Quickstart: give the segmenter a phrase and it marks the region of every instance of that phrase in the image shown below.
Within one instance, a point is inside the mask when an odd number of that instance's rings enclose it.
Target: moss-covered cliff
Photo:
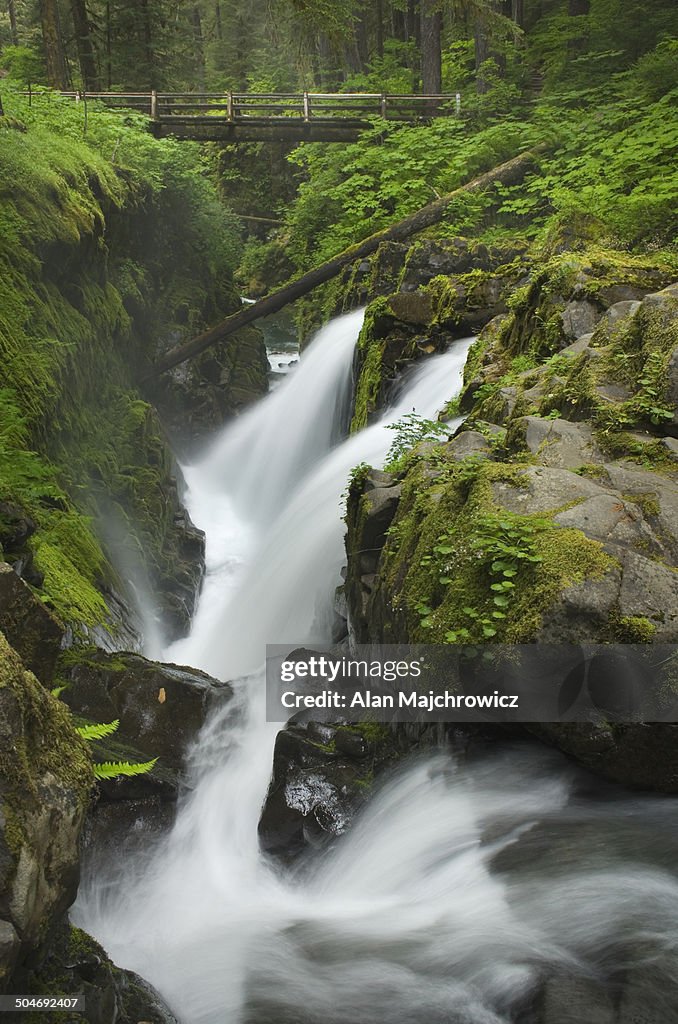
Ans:
[[[195,146],[149,137],[142,120],[90,109],[86,135],[80,108],[56,97],[42,97],[29,108],[21,97],[8,94],[0,130],[0,331],[1,389],[0,418],[0,542],[4,551],[61,617],[82,631],[110,621],[121,575],[135,574],[160,593],[160,605],[173,633],[185,629],[200,575],[201,538],[187,523],[180,507],[175,467],[164,436],[168,426],[176,443],[186,442],[219,425],[241,405],[266,389],[266,361],[261,338],[253,331],[173,378],[140,385],[158,351],[239,305],[230,274],[239,245],[232,218],[219,201]]]

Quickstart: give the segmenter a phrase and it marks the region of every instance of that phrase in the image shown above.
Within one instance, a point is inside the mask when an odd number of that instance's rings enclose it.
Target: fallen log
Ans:
[[[189,341],[172,348],[155,363],[152,374],[160,374],[191,358],[245,326],[260,318],[274,313],[334,277],[346,266],[373,253],[384,242],[402,240],[440,221],[451,203],[459,196],[488,189],[497,182],[505,186],[519,183],[535,165],[535,152],[526,152],[490,170],[450,193],[358,243],[276,291],[226,318],[214,327]]]

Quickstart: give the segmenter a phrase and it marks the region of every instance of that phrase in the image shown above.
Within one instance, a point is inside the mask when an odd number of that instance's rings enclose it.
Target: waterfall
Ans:
[[[190,516],[207,534],[207,575],[192,633],[165,655],[234,680],[235,701],[206,726],[193,752],[191,785],[171,834],[136,863],[91,865],[82,885],[74,919],[98,938],[117,962],[151,980],[185,1024],[506,1024],[541,977],[559,969],[588,976],[633,962],[636,949],[651,957],[659,982],[669,985],[678,939],[678,885],[667,869],[678,853],[674,800],[581,798],[578,775],[557,756],[519,747],[470,759],[437,754],[415,760],[381,786],[351,828],[334,846],[290,875],[260,855],[256,826],[269,779],[277,725],[265,722],[262,663],[266,643],[326,641],[325,611],[344,559],[341,497],[351,468],[361,461],[381,464],[394,437],[387,426],[413,409],[430,418],[459,390],[469,339],[415,366],[394,402],[375,425],[338,443],[353,350],[363,313],[340,318],[319,334],[288,381],[220,437],[200,463],[186,470]]]

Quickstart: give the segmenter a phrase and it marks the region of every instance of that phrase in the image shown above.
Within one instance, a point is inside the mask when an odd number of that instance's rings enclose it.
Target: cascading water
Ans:
[[[418,760],[382,786],[347,834],[293,875],[283,873],[259,854],[256,824],[269,779],[276,726],[265,722],[261,666],[266,643],[326,641],[322,617],[342,563],[341,495],[351,467],[362,461],[380,464],[393,438],[387,425],[413,409],[430,417],[458,390],[468,341],[420,365],[382,421],[333,448],[349,382],[352,351],[362,318],[360,313],[339,319],[322,331],[293,374],[270,398],[225,432],[202,463],[187,470],[190,514],[207,535],[207,576],[192,634],[168,652],[168,658],[202,667],[222,678],[236,678],[234,702],[205,728],[193,756],[192,791],[182,804],[174,831],[141,862],[97,865],[83,882],[75,919],[100,939],[118,962],[139,972],[157,986],[185,1024],[451,1024],[506,1024],[541,977],[558,971],[590,977],[620,971],[643,958],[653,984],[667,991],[666,1024],[676,1019],[672,969],[678,943],[678,884],[672,872],[678,850],[676,802],[666,799],[597,798],[580,794],[580,777],[557,757],[518,747],[467,761],[438,753]]]

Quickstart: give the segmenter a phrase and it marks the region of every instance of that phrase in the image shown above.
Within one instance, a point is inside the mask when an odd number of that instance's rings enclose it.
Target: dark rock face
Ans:
[[[93,749],[96,760],[127,760],[144,762],[158,757],[158,764],[150,774],[132,778],[107,781],[101,784],[102,797],[113,800],[135,800],[156,797],[170,801],[175,799],[185,767],[187,750],[198,734],[210,713],[232,696],[231,688],[196,670],[155,663],[133,654],[110,655],[92,649],[84,654],[73,652],[68,655],[60,673],[66,685],[61,698],[77,716],[96,723],[120,721],[119,730],[109,738],[95,743]]]
[[[30,972],[16,981],[25,987],[20,991],[48,991],[65,995],[83,994],[85,998],[86,1012],[76,1018],[90,1024],[177,1024],[176,1019],[157,991],[146,981],[133,972],[121,969],[114,964],[100,945],[84,931],[64,923],[56,935],[48,956],[35,973]]]
[[[20,579],[9,564],[0,562],[0,628],[22,659],[26,667],[31,671],[48,687],[51,682],[65,632],[63,627],[42,602],[37,599],[24,581]]]
[[[292,724],[278,734],[275,747],[272,779],[259,823],[259,836],[263,850],[288,862],[310,847],[318,846],[344,832],[366,799],[374,777],[398,756],[400,740],[384,726],[357,727],[340,724],[330,726],[311,722],[305,725]]]
[[[589,769],[604,777],[627,786],[678,794],[678,724],[600,725],[576,723],[546,723],[528,726],[530,732],[561,750]]]
[[[50,937],[51,931],[75,898],[79,875],[79,840],[93,781],[88,751],[73,729],[67,710],[41,686],[0,632],[0,990],[5,990],[14,969],[39,958]]]
[[[194,359],[177,367],[155,384],[153,398],[175,447],[180,452],[186,452],[212,435],[230,419],[248,405],[267,393],[269,367],[263,335],[255,327],[246,327],[229,339],[211,348]]]
[[[40,587],[45,577],[34,568],[33,561],[33,553],[27,545],[27,541],[36,531],[37,525],[34,519],[29,515],[16,503],[8,501],[0,501],[0,557],[4,557],[12,566],[15,572],[33,586]]]

